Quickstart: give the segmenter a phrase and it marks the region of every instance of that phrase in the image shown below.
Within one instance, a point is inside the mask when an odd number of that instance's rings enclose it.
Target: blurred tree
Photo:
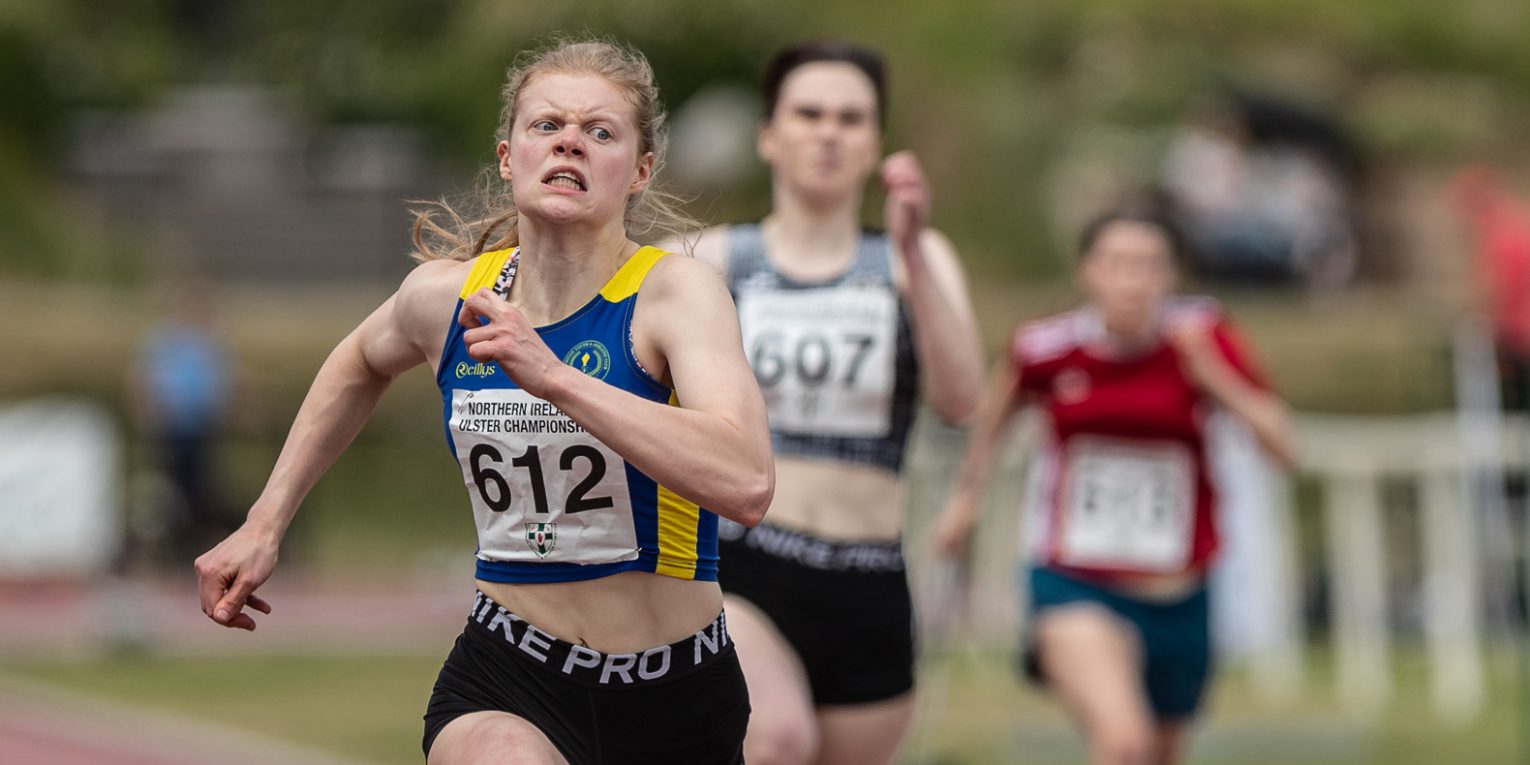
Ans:
[[[1523,157],[1530,131],[1530,4],[1513,0],[1438,0],[1418,3],[1233,0],[1038,0],[1021,4],[983,0],[952,6],[912,0],[886,0],[872,12],[854,0],[784,0],[537,3],[526,0],[333,0],[124,0],[117,3],[0,1],[0,94],[8,98],[0,138],[0,199],[13,200],[47,187],[71,108],[144,104],[174,84],[211,79],[270,84],[293,92],[310,115],[324,121],[405,121],[424,126],[459,173],[487,162],[502,72],[515,53],[556,32],[594,31],[632,42],[652,59],[672,109],[712,81],[754,84],[770,50],[801,37],[838,35],[883,48],[893,67],[889,148],[913,148],[925,156],[941,201],[935,221],[956,236],[979,270],[999,276],[1058,276],[1066,271],[1051,202],[1061,173],[1093,149],[1075,137],[1129,131],[1136,149],[1151,151],[1195,97],[1221,76],[1276,89],[1342,113],[1383,163]],[[44,198],[0,214],[0,241],[62,240]],[[764,209],[765,184],[756,182],[717,208],[704,196],[702,214],[745,217]],[[1152,163],[1119,164],[1124,181]],[[15,260],[0,247],[0,269]]]

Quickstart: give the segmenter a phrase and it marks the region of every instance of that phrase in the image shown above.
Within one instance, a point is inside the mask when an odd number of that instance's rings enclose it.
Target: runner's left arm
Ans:
[[[939,416],[949,424],[963,423],[973,415],[982,398],[984,371],[976,323],[964,276],[953,246],[945,236],[931,228],[921,233],[918,251],[904,251],[908,280],[908,295],[926,398]]]
[[[1266,453],[1286,469],[1294,469],[1298,462],[1298,449],[1289,411],[1282,399],[1273,392],[1255,384],[1236,356],[1236,345],[1227,329],[1198,321],[1187,321],[1171,328],[1170,340],[1183,362],[1189,377],[1218,403],[1247,424]]]
[[[884,219],[889,235],[904,267],[905,294],[911,313],[926,399],[941,418],[949,423],[961,423],[973,415],[983,394],[983,363],[976,323],[960,261],[949,239],[927,225],[931,203],[929,186],[913,152],[903,151],[889,156],[882,165],[882,179],[887,192]]]

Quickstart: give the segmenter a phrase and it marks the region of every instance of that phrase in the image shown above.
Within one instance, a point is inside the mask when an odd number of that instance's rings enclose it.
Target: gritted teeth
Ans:
[[[559,171],[547,177],[544,181],[545,184],[562,188],[575,189],[583,191],[587,188],[582,180],[577,174],[567,171]]]

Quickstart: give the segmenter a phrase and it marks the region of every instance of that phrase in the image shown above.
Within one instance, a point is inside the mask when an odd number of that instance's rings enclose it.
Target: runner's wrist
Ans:
[[[257,539],[268,544],[273,547],[279,546],[285,534],[289,521],[274,517],[262,516],[253,510],[242,526]]]
[[[566,411],[566,405],[573,392],[574,378],[570,373],[574,373],[581,378],[587,376],[565,364],[554,363],[549,365],[544,374],[542,380],[541,391],[527,391],[559,408]]]
[[[954,519],[969,523],[975,521],[978,515],[976,497],[970,492],[963,490],[955,495],[945,514]]]

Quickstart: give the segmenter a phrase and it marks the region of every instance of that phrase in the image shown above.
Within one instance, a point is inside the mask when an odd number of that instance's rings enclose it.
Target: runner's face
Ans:
[[[509,125],[508,139],[498,144],[500,176],[513,184],[513,197],[520,214],[554,223],[605,222],[623,219],[628,198],[647,186],[654,160],[652,153],[639,153],[640,141],[634,109],[621,89],[599,75],[554,73],[533,76],[521,89],[513,124]]]
[[[1170,243],[1162,231],[1153,225],[1134,221],[1117,221],[1108,224],[1100,231],[1093,245],[1083,258],[1079,268],[1080,284],[1087,297],[1101,312],[1109,329],[1126,335],[1138,335],[1151,331],[1163,303],[1175,286],[1177,276]]]
[[[876,89],[870,78],[852,64],[840,62],[814,62],[795,68],[782,82],[775,110],[761,128],[757,147],[763,160],[771,166],[775,182],[804,195],[830,203],[858,192],[878,163],[881,153]]]

